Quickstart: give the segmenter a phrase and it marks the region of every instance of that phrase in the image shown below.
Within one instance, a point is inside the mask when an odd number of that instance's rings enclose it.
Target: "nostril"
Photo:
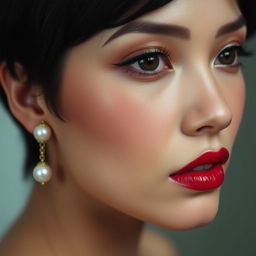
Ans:
[[[231,112],[228,107],[222,104],[213,104],[208,104],[206,108],[203,104],[201,107],[203,108],[199,109],[194,107],[189,109],[185,114],[182,120],[181,129],[183,133],[192,136],[196,136],[201,135],[206,133],[211,134],[217,133],[226,128],[231,124],[232,120],[232,116]]]
[[[196,129],[196,133],[208,132],[211,133],[217,132],[226,128],[231,124],[232,120],[232,118],[228,119],[230,120],[225,120],[224,122],[224,120],[217,122],[216,122],[211,125],[203,125],[200,127]]]
[[[203,126],[199,128],[195,131],[197,132],[201,132],[203,130],[210,130],[214,128],[211,126]]]

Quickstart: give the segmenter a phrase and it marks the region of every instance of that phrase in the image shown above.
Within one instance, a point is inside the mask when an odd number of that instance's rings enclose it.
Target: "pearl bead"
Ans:
[[[39,124],[39,125],[35,127],[34,131],[34,135],[35,139],[39,142],[44,142],[48,141],[51,135],[51,131],[49,127],[45,124]]]
[[[39,163],[34,169],[33,172],[33,176],[36,181],[43,184],[48,181],[49,181],[52,175],[52,173],[51,169],[48,165]]]

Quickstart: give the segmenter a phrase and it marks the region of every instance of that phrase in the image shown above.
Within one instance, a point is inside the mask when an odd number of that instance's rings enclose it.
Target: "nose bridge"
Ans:
[[[196,135],[207,132],[208,133],[215,133],[227,127],[231,122],[232,118],[232,114],[228,104],[225,99],[224,90],[222,90],[222,86],[226,86],[224,84],[220,84],[216,78],[213,72],[210,68],[206,68],[206,65],[196,65],[193,69],[190,75],[190,79],[189,84],[191,90],[189,94],[186,98],[188,102],[182,122],[182,129],[184,133],[191,135]]]

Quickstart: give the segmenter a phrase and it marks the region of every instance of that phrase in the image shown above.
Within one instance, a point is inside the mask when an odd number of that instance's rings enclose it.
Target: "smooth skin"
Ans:
[[[218,31],[224,26],[238,20],[241,14],[234,0],[176,0],[153,12],[138,18],[138,22],[151,22],[185,27],[189,33],[185,37],[167,34],[135,32],[123,34],[109,40],[120,28],[102,31],[87,41],[73,48],[68,52],[65,62],[59,99],[60,112],[65,122],[57,118],[47,107],[43,96],[33,97],[39,90],[37,86],[25,86],[26,77],[21,66],[17,64],[19,79],[15,80],[9,76],[4,62],[1,66],[0,78],[8,98],[11,111],[30,133],[42,119],[50,125],[53,135],[48,144],[49,163],[53,170],[53,178],[44,186],[36,185],[29,203],[23,214],[4,241],[0,254],[4,256],[22,255],[53,256],[83,255],[106,256],[152,256],[147,252],[155,250],[149,246],[162,239],[157,236],[146,236],[143,230],[144,221],[172,230],[186,230],[205,225],[212,221],[217,213],[220,193],[220,188],[210,191],[200,192],[184,188],[173,182],[169,176],[204,152],[218,150],[225,146],[230,152],[240,123],[244,104],[245,89],[236,51],[234,61],[226,63],[221,62],[220,54],[226,47],[235,45],[242,46],[246,35],[246,27],[242,25],[238,28],[218,36]],[[159,52],[157,70],[145,72],[137,62],[125,66],[119,64],[147,51]],[[166,243],[156,243],[156,255],[161,256],[161,248],[165,248],[162,256],[178,254],[171,248],[166,249]],[[142,239],[144,233],[146,239]]]

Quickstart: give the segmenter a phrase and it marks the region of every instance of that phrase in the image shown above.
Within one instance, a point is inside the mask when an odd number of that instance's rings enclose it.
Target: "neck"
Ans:
[[[119,212],[94,199],[76,186],[70,182],[66,181],[60,184],[57,180],[53,180],[44,186],[36,185],[34,191],[33,196],[30,202],[29,212],[28,216],[33,216],[33,221],[34,225],[40,225],[39,234],[41,237],[40,241],[44,241],[46,247],[48,247],[49,255],[60,255],[64,256],[69,255],[92,255],[119,256],[138,255],[138,251],[139,241],[143,227],[143,223],[133,218]]]

